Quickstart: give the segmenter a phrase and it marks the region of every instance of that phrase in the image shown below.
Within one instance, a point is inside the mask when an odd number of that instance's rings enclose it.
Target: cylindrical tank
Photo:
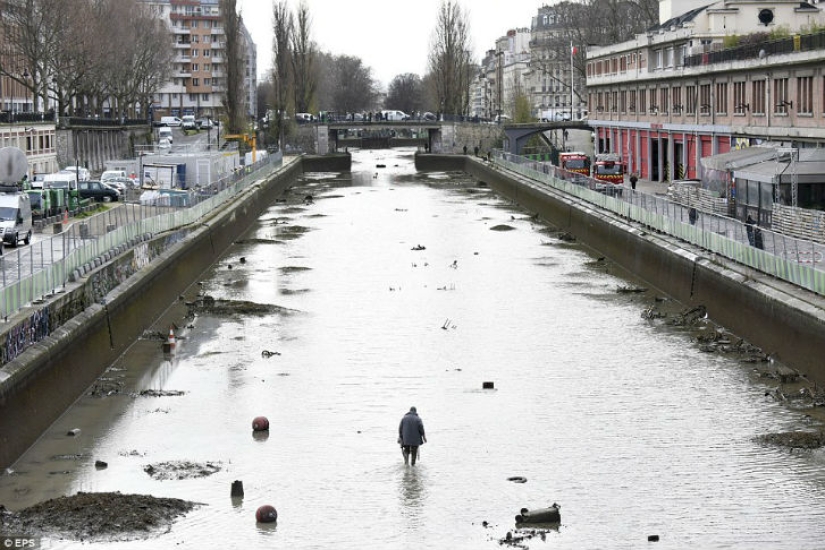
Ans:
[[[520,514],[515,517],[516,522],[517,524],[528,523],[560,523],[560,508],[557,504],[553,504],[551,507],[531,510],[522,507]]]

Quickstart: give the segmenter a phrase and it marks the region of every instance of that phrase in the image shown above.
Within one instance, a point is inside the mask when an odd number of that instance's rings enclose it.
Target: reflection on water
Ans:
[[[175,357],[164,360],[157,342],[138,342],[119,362],[126,391],[104,399],[81,398],[14,467],[17,475],[0,477],[0,502],[13,509],[76,490],[133,492],[189,499],[204,504],[154,540],[119,543],[117,548],[221,547],[359,550],[363,548],[499,548],[520,510],[561,504],[561,526],[522,543],[528,548],[646,548],[648,535],[660,535],[656,548],[815,549],[825,540],[825,457],[821,451],[791,453],[755,443],[755,435],[808,427],[804,415],[771,401],[749,367],[723,356],[701,352],[689,335],[640,318],[652,297],[616,293],[621,281],[576,245],[562,242],[536,219],[461,174],[415,174],[410,151],[356,151],[353,178],[328,173],[303,182],[263,213],[256,229],[242,237],[197,289],[218,298],[281,306],[279,311],[259,316],[197,316],[179,340]],[[396,441],[399,415],[415,402],[428,428],[420,464],[405,467]],[[177,460],[220,463],[222,470],[206,478],[156,481],[142,470],[146,464]],[[255,509],[264,504],[276,506],[280,516],[276,526],[255,525]],[[252,419],[265,414],[271,423],[265,435],[251,432]],[[133,396],[145,388],[184,391],[183,395]],[[228,499],[233,480],[244,481],[243,502]],[[55,542],[57,548],[105,548],[105,544]],[[96,458],[109,462],[105,470],[94,469]],[[83,431],[73,439],[64,435],[75,426]]]

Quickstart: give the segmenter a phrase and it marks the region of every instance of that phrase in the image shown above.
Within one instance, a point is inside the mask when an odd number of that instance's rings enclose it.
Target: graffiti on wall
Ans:
[[[3,364],[13,360],[21,354],[29,347],[47,337],[50,333],[50,320],[49,307],[47,306],[33,313],[33,314],[22,322],[11,328],[6,335],[5,341],[0,342],[0,350]]]

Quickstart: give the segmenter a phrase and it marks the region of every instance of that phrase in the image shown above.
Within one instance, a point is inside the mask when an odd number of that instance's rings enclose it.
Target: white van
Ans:
[[[180,127],[183,121],[179,118],[174,116],[163,116],[160,122],[161,126],[174,127]]]
[[[4,193],[0,195],[0,234],[3,244],[7,244],[13,247],[17,246],[19,241],[23,240],[26,245],[30,244],[32,233],[32,218],[30,198],[28,194],[24,193]]]
[[[78,181],[87,181],[91,179],[91,174],[89,170],[84,167],[72,166],[68,166],[60,170],[60,172],[70,173],[76,176]]]
[[[401,111],[397,110],[382,110],[383,119],[389,121],[401,121],[408,120],[409,116],[405,113]]]
[[[158,140],[167,139],[171,144],[173,141],[173,130],[169,127],[160,127],[158,130]]]
[[[181,124],[183,129],[197,129],[197,125],[195,117],[192,115],[183,115]]]
[[[76,190],[78,181],[75,172],[63,171],[53,174],[45,174],[43,184],[44,189],[48,189],[52,188],[56,189],[60,188],[68,190]]]

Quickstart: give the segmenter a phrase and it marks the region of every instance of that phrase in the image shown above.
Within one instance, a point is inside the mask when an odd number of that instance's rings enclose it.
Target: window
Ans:
[[[192,85],[195,86],[199,86],[200,84],[200,79],[198,78],[193,78],[192,81]]]
[[[734,114],[744,114],[749,108],[746,101],[746,82],[734,82],[734,86],[733,91],[734,95],[733,99],[734,103]]]
[[[752,94],[751,109],[753,114],[765,115],[766,111],[765,109],[766,105],[766,85],[765,80],[760,79],[752,82]]]
[[[191,21],[190,22],[190,28],[198,28],[198,20],[193,20]]]
[[[657,111],[658,107],[656,103],[656,91],[655,89],[651,89],[647,92],[649,92],[649,100],[650,108],[651,112]]]
[[[204,101],[210,101],[210,94],[208,93],[204,93],[202,94],[201,95],[201,99]]]
[[[686,113],[690,115],[695,114],[696,110],[697,97],[696,96],[696,87],[691,85],[686,86],[686,102],[685,109]]]
[[[659,107],[660,112],[665,113],[669,112],[669,98],[670,90],[666,87],[660,89],[660,94],[658,107]]]
[[[773,89],[775,101],[774,109],[774,113],[780,115],[788,115],[788,109],[791,103],[788,96],[788,78],[778,78],[773,80]]]
[[[624,113],[627,112],[627,92],[623,90],[620,93],[620,105],[619,110]]]
[[[192,67],[191,71],[195,72],[199,71],[199,66],[197,63],[193,63],[191,67]]]
[[[195,58],[199,57],[199,50],[197,49],[193,49],[192,52],[192,57]]]
[[[203,56],[207,58],[208,58],[211,56],[211,52],[209,49],[205,49],[203,52]]]
[[[198,94],[189,94],[188,97],[189,101],[192,102],[196,102],[198,98]]]
[[[701,84],[699,87],[699,100],[700,114],[707,115],[711,113],[711,84]]]
[[[727,105],[728,103],[728,87],[727,83],[716,83],[716,97],[715,112],[718,114],[726,114],[728,111]]]
[[[646,111],[647,109],[647,104],[646,100],[647,96],[644,90],[639,91],[639,104],[637,107],[638,112],[642,113]]]
[[[797,114],[804,114],[811,115],[813,112],[813,77],[810,76],[806,77],[797,77],[797,97],[796,101],[797,105]]]
[[[662,69],[662,65],[663,61],[662,56],[662,50],[655,50],[653,53],[653,67],[656,71]]]
[[[682,103],[681,87],[676,86],[671,89],[672,107],[674,114],[680,114],[684,111],[684,106]]]
[[[674,51],[672,47],[670,47],[665,50],[665,67],[670,68],[672,68],[674,64]]]
[[[636,91],[632,89],[629,93],[629,104],[628,109],[632,112],[636,110]]]
[[[209,78],[204,78],[204,82],[203,80],[204,86],[210,86],[211,84],[211,79]]]

